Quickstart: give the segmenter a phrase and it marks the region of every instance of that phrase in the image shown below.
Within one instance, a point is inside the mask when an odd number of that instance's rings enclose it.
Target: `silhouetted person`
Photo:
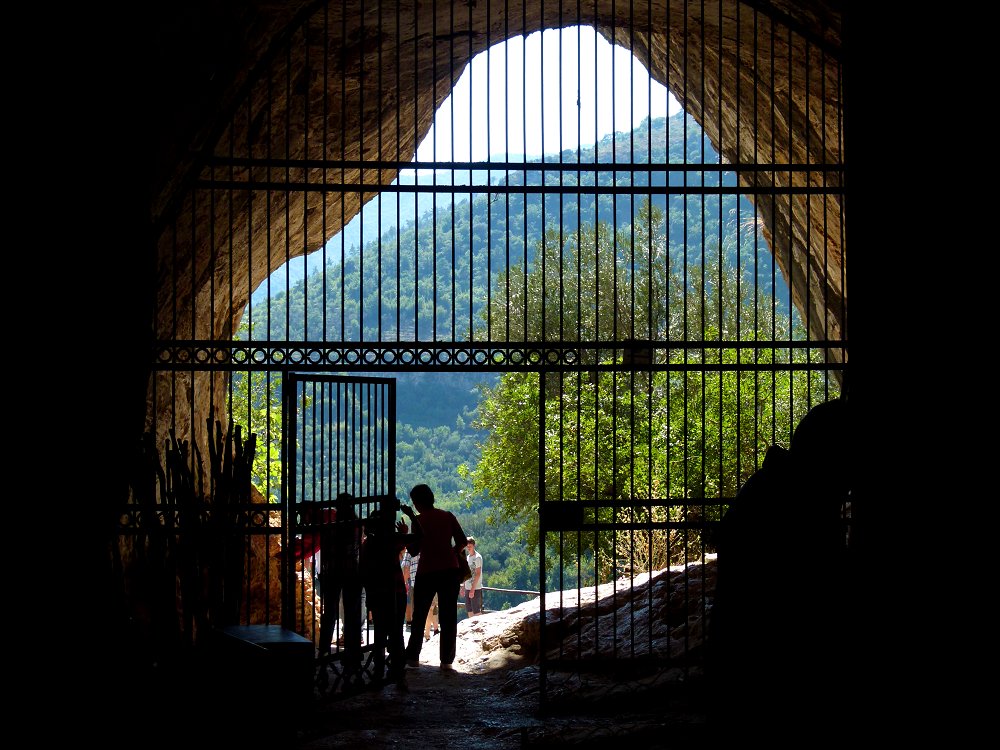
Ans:
[[[298,560],[320,552],[320,569],[319,573],[321,608],[318,652],[321,657],[330,654],[334,631],[340,618],[339,603],[343,598],[344,618],[341,626],[344,648],[343,660],[345,681],[349,682],[360,673],[362,629],[361,599],[362,587],[359,568],[362,529],[354,505],[354,497],[349,493],[342,493],[337,496],[333,512],[320,510],[318,504],[306,503],[302,507],[303,520],[318,527],[318,531],[304,534],[293,546],[293,553]]]
[[[715,600],[711,615],[708,666],[718,692],[712,708],[713,724],[740,737],[774,738],[789,733],[809,732],[802,740],[825,738],[838,730],[836,712],[846,697],[839,694],[847,683],[846,665],[850,663],[846,586],[850,576],[844,510],[851,485],[848,433],[848,401],[838,399],[815,406],[796,427],[789,450],[771,445],[759,470],[747,481],[722,519],[717,536],[718,574]]]
[[[341,618],[340,604],[343,603],[343,620],[341,624],[343,655],[341,659],[345,684],[359,684],[361,680],[362,612],[362,597],[363,589],[360,574],[360,556],[362,537],[362,526],[357,516],[353,494],[341,493],[337,496],[334,509],[322,508],[319,503],[307,502],[300,509],[304,523],[310,526],[302,536],[293,540],[291,550],[295,559],[306,559],[319,552],[319,594],[321,605],[318,651],[320,658],[330,655],[334,631]]]
[[[457,621],[457,604],[459,588],[457,555],[463,552],[468,539],[454,514],[434,507],[434,494],[426,484],[418,484],[410,491],[410,497],[419,515],[414,517],[411,510],[403,505],[402,510],[410,516],[412,521],[412,540],[407,546],[412,555],[420,554],[420,561],[415,580],[413,623],[424,623],[436,594],[438,599],[440,636],[440,663],[442,668],[451,669],[456,653]],[[411,627],[406,653],[408,664],[418,666],[422,642],[422,630]]]
[[[391,680],[403,679],[405,671],[404,635],[403,630],[406,606],[406,588],[400,558],[408,539],[408,525],[401,520],[394,523],[394,515],[379,508],[369,516],[365,525],[365,537],[362,554],[362,576],[367,592],[367,600],[373,617],[374,631],[373,651],[374,655],[374,678],[378,683],[385,677]],[[388,652],[388,673],[385,672],[386,652]]]

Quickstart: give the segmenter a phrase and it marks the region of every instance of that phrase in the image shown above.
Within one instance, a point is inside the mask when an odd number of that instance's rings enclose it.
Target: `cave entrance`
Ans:
[[[633,674],[697,661],[696,620],[710,611],[705,532],[762,462],[768,444],[788,444],[794,427],[811,406],[839,395],[848,356],[842,62],[835,28],[733,0],[701,5],[671,0],[665,3],[415,3],[390,9],[383,4],[319,3],[290,23],[243,82],[176,200],[158,217],[156,322],[148,419],[155,446],[172,437],[207,454],[215,421],[258,435],[262,462],[244,515],[269,545],[287,545],[297,530],[291,504],[309,501],[290,464],[307,454],[288,450],[291,412],[281,416],[282,382],[325,384],[331,375],[496,372],[501,385],[494,412],[490,460],[529,458],[533,471],[516,477],[525,526],[538,531],[540,579],[544,593],[572,592],[557,616],[575,629],[547,629],[542,651],[543,696],[546,676],[619,666]],[[638,86],[630,62],[627,83],[583,84],[580,43],[569,56],[566,35],[545,39],[558,27],[593,45],[629,49],[649,74]],[[684,106],[680,113],[626,117],[586,142],[580,112],[648,96],[654,81]],[[294,622],[281,573],[267,564],[241,597],[240,617],[252,622]],[[483,157],[454,146],[492,142],[488,113],[502,101],[505,119],[542,133],[542,154],[510,142]],[[679,578],[692,598],[659,614],[615,620],[619,602],[651,601],[657,570]],[[454,103],[435,121],[449,93],[481,54],[487,71],[456,123]],[[535,34],[556,57],[534,67],[527,60],[527,42]],[[426,152],[417,151],[426,135],[447,121],[452,135]],[[143,534],[132,511],[123,515],[123,537]],[[528,101],[527,81],[540,80],[538,102]],[[147,553],[125,550],[122,571]],[[247,559],[273,559],[248,542]],[[540,115],[550,101],[557,107],[555,122]],[[517,414],[502,412],[504,403],[520,403]],[[183,638],[197,638],[184,618]]]

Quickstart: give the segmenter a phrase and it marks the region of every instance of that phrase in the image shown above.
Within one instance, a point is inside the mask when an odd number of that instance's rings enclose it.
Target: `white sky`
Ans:
[[[606,134],[634,129],[646,116],[658,117],[675,114],[681,107],[663,85],[651,80],[645,68],[625,49],[612,46],[591,27],[576,27],[535,33],[498,44],[474,58],[436,115],[434,126],[418,148],[417,161],[483,161],[505,153],[535,156],[593,144]]]

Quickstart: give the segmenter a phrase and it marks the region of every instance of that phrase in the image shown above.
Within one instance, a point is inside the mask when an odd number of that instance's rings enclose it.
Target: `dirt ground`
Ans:
[[[299,747],[304,749],[335,748],[367,748],[374,750],[385,748],[446,748],[467,745],[473,737],[476,747],[495,748],[524,748],[523,733],[540,723],[531,715],[537,708],[537,692],[526,694],[508,686],[508,670],[469,671],[468,664],[459,662],[454,670],[441,670],[436,653],[437,637],[426,644],[420,668],[409,667],[403,681],[365,690],[353,695],[338,695],[318,701],[310,721],[299,733]]]
[[[621,739],[643,742],[644,748],[675,747],[681,737],[697,738],[704,728],[704,718],[685,703],[617,701],[613,699],[561,700],[561,708],[541,710],[539,669],[518,654],[517,644],[498,648],[494,634],[505,626],[490,615],[460,621],[455,670],[441,670],[438,655],[439,635],[424,643],[419,667],[409,667],[404,681],[366,689],[353,695],[338,694],[319,699],[297,733],[298,750],[349,748],[417,750],[473,746],[478,750],[502,750],[538,747],[609,747],[608,743]]]

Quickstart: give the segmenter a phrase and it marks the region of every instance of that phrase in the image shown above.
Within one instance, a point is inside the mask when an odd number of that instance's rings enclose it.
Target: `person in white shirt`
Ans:
[[[472,575],[470,579],[464,583],[467,616],[472,617],[477,616],[482,613],[482,581],[483,557],[476,549],[476,539],[472,536],[467,536],[467,558]]]
[[[419,555],[412,556],[409,551],[404,549],[401,565],[403,573],[407,596],[407,603],[405,613],[405,624],[407,628],[411,627],[413,608],[414,603],[413,596],[413,588],[417,569],[419,561]]]

